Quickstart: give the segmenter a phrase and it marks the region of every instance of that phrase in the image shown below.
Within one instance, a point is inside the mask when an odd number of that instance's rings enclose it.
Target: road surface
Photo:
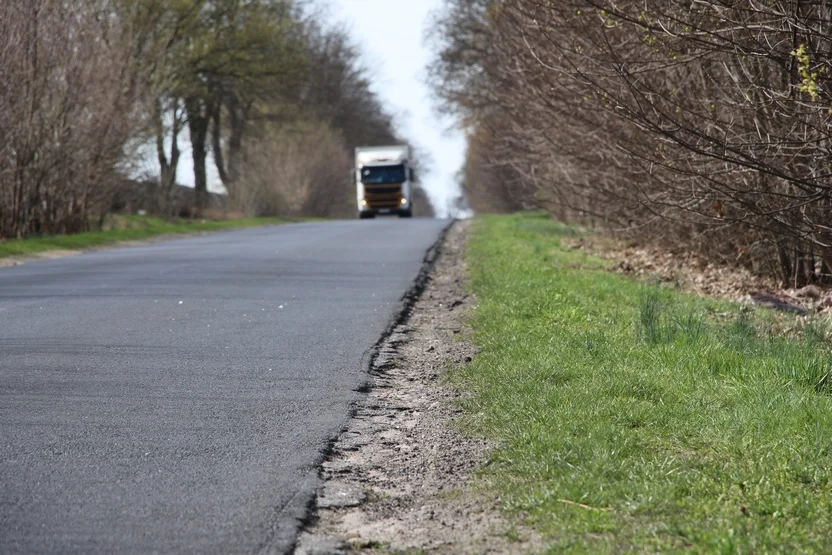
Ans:
[[[314,488],[321,451],[344,423],[357,388],[364,382],[368,352],[381,336],[420,269],[423,257],[448,222],[435,220],[383,220],[310,223],[232,232],[94,253],[0,269],[0,552],[167,553],[281,553],[290,548]]]

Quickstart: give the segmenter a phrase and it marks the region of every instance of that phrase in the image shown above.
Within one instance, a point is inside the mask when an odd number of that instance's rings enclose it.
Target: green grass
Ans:
[[[22,256],[57,250],[83,250],[125,241],[146,239],[161,235],[217,231],[286,223],[290,220],[282,218],[251,218],[227,220],[165,220],[153,217],[137,216],[113,216],[108,218],[102,231],[87,232],[78,234],[35,237],[19,240],[0,241],[0,258],[12,256]]]
[[[550,552],[688,551],[713,553],[832,552],[832,400],[829,380],[832,369],[827,326],[816,321],[794,338],[768,331],[770,315],[723,302],[698,298],[664,287],[641,283],[605,270],[607,263],[559,246],[560,239],[575,232],[540,215],[480,218],[474,224],[467,255],[472,289],[480,300],[471,321],[481,352],[471,365],[453,371],[451,379],[474,393],[464,404],[471,429],[497,440],[499,446],[482,472],[484,483],[498,492],[507,509],[545,536]]]

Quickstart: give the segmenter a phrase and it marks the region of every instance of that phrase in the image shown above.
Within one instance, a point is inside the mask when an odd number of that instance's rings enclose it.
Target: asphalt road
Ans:
[[[226,233],[94,253],[0,269],[0,553],[82,552],[87,553],[218,553],[285,552],[291,545],[314,488],[321,451],[344,423],[357,388],[364,382],[369,350],[381,336],[420,269],[424,255],[448,222],[435,220],[373,220],[299,224]]]

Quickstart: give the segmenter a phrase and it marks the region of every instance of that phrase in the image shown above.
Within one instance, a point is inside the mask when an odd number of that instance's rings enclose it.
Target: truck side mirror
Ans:
[[[409,168],[409,181],[411,182],[415,182],[415,172],[413,168]]]

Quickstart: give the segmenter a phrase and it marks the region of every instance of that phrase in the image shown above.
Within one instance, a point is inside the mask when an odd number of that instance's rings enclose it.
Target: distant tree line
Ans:
[[[6,0],[0,5],[0,240],[37,234],[76,232],[96,227],[112,207],[114,198],[150,144],[158,167],[144,203],[147,210],[162,214],[200,214],[208,204],[208,166],[212,163],[228,193],[228,208],[252,215],[290,215],[351,216],[355,212],[353,186],[350,182],[351,152],[355,146],[404,142],[396,132],[393,119],[370,88],[370,72],[361,64],[359,52],[343,28],[327,26],[288,0]],[[192,151],[195,189],[183,207],[175,180],[187,140]]]
[[[603,0],[450,0],[437,18],[435,37],[441,47],[431,76],[446,108],[462,117],[470,136],[463,183],[471,206],[478,211],[502,211],[533,207],[548,210],[561,219],[598,225],[613,231],[776,276],[794,286],[829,280],[832,266],[832,163],[830,133],[832,121],[832,3],[804,0],[678,2],[674,0],[623,2]]]

